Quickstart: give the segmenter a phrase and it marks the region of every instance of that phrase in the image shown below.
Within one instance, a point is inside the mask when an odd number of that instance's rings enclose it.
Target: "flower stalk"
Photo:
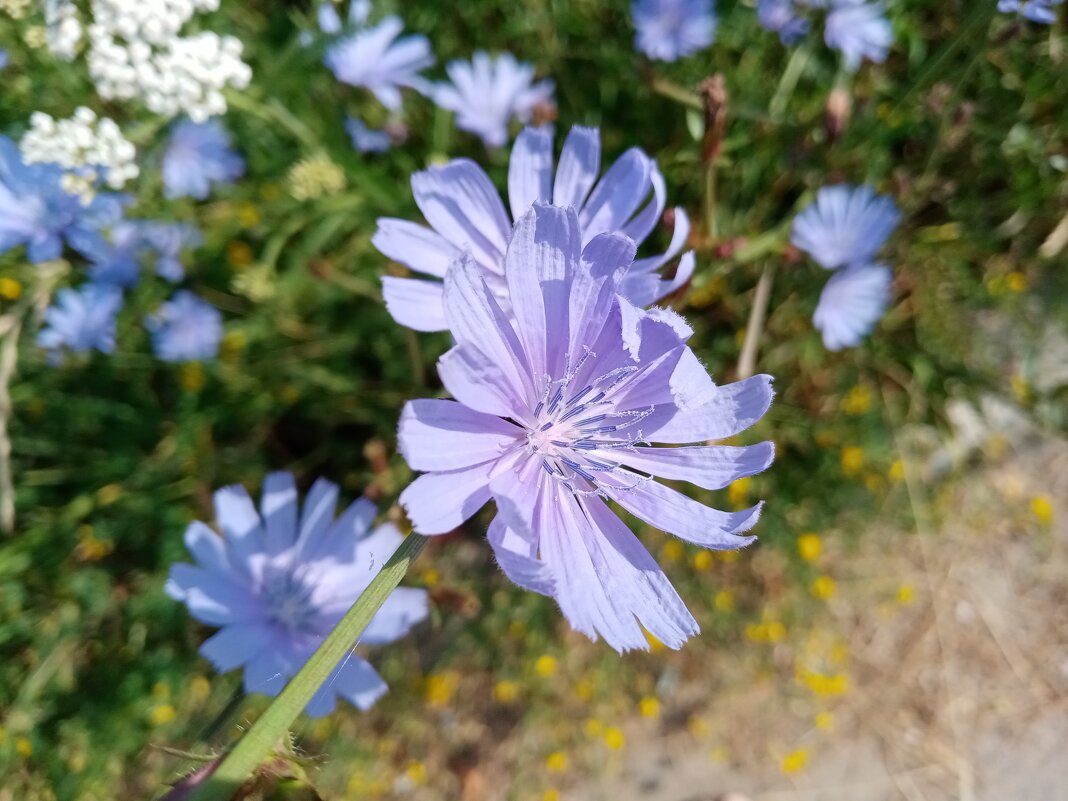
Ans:
[[[415,534],[407,536],[386,564],[311,657],[224,759],[212,775],[196,788],[188,801],[226,801],[231,798],[281,739],[285,737],[290,727],[322,684],[326,681],[342,659],[351,651],[376,613],[400,582],[425,545],[426,538]]]

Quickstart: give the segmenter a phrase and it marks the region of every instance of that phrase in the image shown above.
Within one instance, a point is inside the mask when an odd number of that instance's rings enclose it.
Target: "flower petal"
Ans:
[[[490,523],[487,536],[497,562],[504,574],[514,583],[523,589],[551,597],[555,595],[555,582],[549,567],[535,556],[536,546],[532,546],[528,541],[508,528],[499,514]]]
[[[267,647],[272,635],[272,628],[264,624],[230,624],[216,632],[201,645],[199,651],[202,656],[210,661],[219,673],[225,673],[257,657],[262,650]]]
[[[218,489],[213,496],[216,521],[224,537],[228,549],[232,555],[231,564],[247,573],[247,566],[250,556],[263,550],[263,532],[260,518],[246,489],[239,484]]]
[[[164,590],[169,596],[186,604],[190,614],[199,621],[210,625],[221,626],[243,622],[253,622],[261,619],[262,613],[258,600],[247,587],[237,582],[228,574],[221,574],[185,563],[172,564]]]
[[[299,534],[297,541],[298,550],[303,555],[314,549],[314,543],[325,538],[333,521],[338,497],[338,486],[321,478],[315,481],[304,500],[301,512]]]
[[[553,188],[553,204],[562,207],[571,207],[579,211],[597,178],[600,164],[600,141],[598,129],[578,126],[574,126],[569,133],[562,150]]]
[[[453,530],[477,512],[491,497],[489,489],[489,472],[493,463],[489,462],[461,470],[425,474],[419,477],[402,492],[399,501],[406,511],[417,533],[426,535],[443,534]]]
[[[391,218],[380,218],[377,222],[377,229],[372,238],[372,244],[386,257],[419,272],[443,278],[450,264],[462,255],[462,251],[432,229],[406,220]]]
[[[200,521],[193,521],[187,528],[184,535],[184,541],[187,548],[197,563],[201,566],[216,573],[225,574],[230,572],[230,565],[223,539],[209,527]]]
[[[597,234],[621,230],[648,195],[650,186],[649,176],[651,165],[650,159],[639,148],[630,148],[612,165],[594,188],[579,214],[584,237],[587,241]]]
[[[553,144],[553,130],[551,126],[525,127],[513,144],[509,165],[508,182],[509,202],[513,219],[518,220],[537,202],[550,202],[552,198]]]
[[[444,386],[462,404],[479,412],[500,417],[511,417],[525,405],[512,382],[491,359],[475,348],[463,345],[457,345],[442,356],[438,363],[438,372]]]
[[[497,191],[483,170],[469,159],[459,159],[442,166],[434,166],[413,175],[411,180],[416,202],[431,226],[450,243],[463,251],[471,252],[476,261],[485,268],[497,272],[504,255],[511,232],[511,225]]]
[[[383,695],[388,691],[388,686],[371,665],[361,658],[351,654],[339,669],[332,686],[337,695],[344,698],[362,711],[366,711]]]
[[[653,415],[647,420],[644,429],[647,441],[673,444],[683,444],[701,441],[725,439],[735,435],[755,424],[769,408],[774,394],[771,375],[758,375],[734,383],[718,386],[712,400],[695,408],[680,410],[674,405],[659,406]]]
[[[428,332],[447,330],[448,325],[443,304],[443,286],[440,282],[388,276],[382,278],[384,302],[390,314],[397,323],[414,330]]]
[[[243,678],[243,685],[246,693],[259,693],[274,697],[284,688],[291,675],[302,667],[305,660],[301,660],[298,664],[292,664],[290,649],[281,644],[278,637],[274,636],[266,642],[266,647],[245,663]]]
[[[261,503],[261,507],[266,533],[266,551],[271,554],[280,553],[293,545],[297,536],[298,502],[297,490],[293,475],[287,472],[275,472],[267,475],[264,482]]]
[[[619,462],[628,467],[650,475],[671,480],[683,480],[705,489],[716,490],[724,488],[737,479],[757,474],[768,468],[774,459],[774,447],[772,442],[765,442],[750,446],[689,446],[665,448],[641,447],[600,453],[601,457]]]
[[[498,458],[520,441],[522,430],[499,417],[474,411],[455,401],[424,399],[406,402],[400,418],[398,433],[399,450],[411,468],[417,471],[435,471],[460,469]]]
[[[734,550],[750,544],[756,537],[740,537],[737,533],[747,531],[757,523],[762,507],[762,503],[744,511],[728,513],[704,505],[662,484],[631,473],[615,474],[599,478],[598,484],[607,496],[636,517],[661,530],[693,543],[715,550]]]
[[[426,619],[428,612],[428,593],[423,589],[400,587],[392,592],[361,635],[360,642],[370,645],[378,645],[391,643],[408,634],[414,626]]]

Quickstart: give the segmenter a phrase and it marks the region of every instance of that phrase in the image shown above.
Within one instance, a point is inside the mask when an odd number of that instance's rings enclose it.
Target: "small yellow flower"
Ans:
[[[860,472],[864,465],[864,454],[861,448],[854,446],[848,446],[841,449],[840,459],[843,472],[848,476],[855,475]]]
[[[236,240],[229,243],[227,247],[227,261],[234,269],[241,269],[252,263],[254,256],[252,249],[246,242]]]
[[[508,633],[512,638],[519,639],[525,637],[527,630],[527,626],[524,620],[518,619],[510,621],[508,628]]]
[[[851,389],[843,399],[841,403],[841,408],[846,414],[853,415],[860,415],[870,410],[872,403],[872,393],[870,388],[866,385],[862,384],[858,384]]]
[[[727,589],[722,589],[717,592],[714,597],[714,606],[718,611],[725,612],[732,612],[735,608],[735,604],[733,595],[731,591]]]
[[[179,376],[180,384],[183,390],[190,393],[197,393],[203,388],[205,381],[205,375],[202,365],[198,362],[190,362],[182,365]]]
[[[591,718],[586,720],[584,727],[585,732],[588,737],[596,739],[601,737],[604,731],[603,724],[597,719]]]
[[[536,661],[534,667],[536,673],[540,676],[547,678],[551,677],[556,673],[557,667],[557,662],[556,658],[547,654],[539,657]]]
[[[905,479],[905,470],[903,461],[900,459],[896,459],[891,465],[888,472],[888,477],[891,482],[897,483]]]
[[[420,786],[426,783],[427,779],[427,770],[425,766],[422,762],[415,760],[411,760],[408,764],[405,770],[405,774],[410,781],[415,785]]]
[[[703,571],[710,569],[714,563],[714,558],[712,552],[705,550],[701,550],[693,556],[693,567],[698,570]]]
[[[612,750],[621,750],[625,744],[625,740],[623,732],[617,727],[612,726],[607,728],[604,732],[604,743]]]
[[[740,552],[735,550],[731,550],[729,551],[720,551],[718,557],[720,561],[730,564],[736,562],[740,557]]]
[[[806,767],[808,760],[808,751],[802,748],[794,751],[782,758],[780,765],[780,770],[785,774],[794,774],[800,772]]]
[[[784,640],[786,635],[786,629],[784,624],[776,620],[772,620],[765,624],[766,628],[767,638],[769,642],[780,642]]]
[[[732,482],[728,488],[728,499],[733,508],[737,510],[745,508],[748,504],[749,492],[752,479],[749,477],[743,477]]]
[[[659,653],[668,649],[657,637],[651,633],[647,631],[644,631],[646,639],[650,647],[649,649],[651,653]]]
[[[18,737],[16,740],[16,751],[21,758],[29,758],[33,752],[33,746],[30,740],[24,737]]]
[[[1025,291],[1028,286],[1028,281],[1027,277],[1023,272],[1017,271],[1013,271],[1006,276],[1005,283],[1010,292],[1019,294]]]
[[[261,219],[260,211],[251,203],[247,202],[242,202],[238,207],[237,212],[238,220],[244,228],[249,228],[253,227],[259,223]]]
[[[560,801],[560,795],[559,791],[554,788],[549,788],[544,791],[542,797],[542,801]]]
[[[549,773],[562,773],[567,769],[568,763],[567,755],[561,751],[550,753],[546,759],[546,768]]]
[[[834,727],[834,717],[832,713],[825,711],[820,711],[815,717],[814,721],[817,728],[824,731],[831,731]]]
[[[513,703],[518,699],[520,689],[518,683],[511,681],[502,680],[497,683],[494,689],[494,698],[498,703],[507,704]]]
[[[191,682],[190,687],[190,695],[194,701],[200,702],[206,700],[209,696],[211,692],[211,685],[209,680],[203,676],[195,676]]]
[[[823,600],[827,600],[834,596],[836,592],[836,583],[832,577],[825,575],[821,575],[812,582],[810,589],[813,595],[817,598]]]
[[[819,431],[815,436],[815,443],[821,448],[828,449],[834,447],[837,443],[837,437],[833,432],[827,431]]]
[[[896,601],[902,605],[908,605],[914,600],[915,592],[914,588],[908,584],[903,584],[897,589],[896,596]]]
[[[4,277],[0,279],[0,298],[11,301],[16,300],[22,295],[22,287],[20,282],[10,278]]]
[[[652,696],[644,696],[639,703],[639,710],[642,717],[647,718],[656,718],[660,716],[661,705],[659,700]]]
[[[820,697],[833,697],[845,694],[849,688],[849,678],[847,674],[841,673],[826,675],[803,669],[800,676],[800,680],[812,693]]]
[[[176,712],[173,706],[168,703],[154,705],[149,711],[148,716],[149,722],[155,726],[162,726],[173,721],[176,717]]]
[[[437,674],[432,674],[426,677],[424,688],[424,694],[427,702],[432,706],[441,707],[449,703],[453,696],[458,685],[458,676],[453,670]]]
[[[220,347],[222,358],[232,358],[239,354],[247,345],[247,337],[243,332],[235,330],[227,332],[224,336]]]
[[[884,487],[884,480],[882,476],[874,472],[870,472],[865,475],[864,479],[865,485],[870,492],[876,495],[883,491]]]
[[[1053,518],[1053,510],[1052,503],[1049,497],[1045,495],[1039,495],[1032,497],[1030,504],[1032,513],[1042,525],[1050,525]]]
[[[676,562],[681,558],[684,552],[682,544],[677,539],[670,539],[662,545],[661,554],[664,561],[669,563]]]
[[[594,685],[590,679],[582,679],[575,684],[575,694],[578,699],[585,702],[590,700],[593,696]]]
[[[691,715],[688,720],[688,729],[692,737],[699,739],[703,739],[709,736],[710,732],[710,726],[706,718],[696,715]]]
[[[1032,400],[1032,388],[1027,378],[1015,372],[1010,379],[1010,385],[1015,399],[1022,404],[1029,404]]]
[[[805,561],[811,562],[816,560],[820,557],[822,550],[822,544],[821,537],[815,533],[810,532],[799,535],[797,542],[797,547],[801,558]]]
[[[730,752],[725,746],[719,746],[710,750],[708,756],[709,759],[713,764],[724,765],[728,763],[730,759]]]
[[[427,568],[422,575],[423,584],[427,587],[435,587],[440,581],[440,574],[438,570],[434,568]]]

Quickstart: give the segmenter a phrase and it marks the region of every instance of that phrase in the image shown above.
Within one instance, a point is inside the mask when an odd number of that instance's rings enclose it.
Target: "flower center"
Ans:
[[[261,593],[270,618],[278,625],[292,633],[306,631],[310,626],[317,612],[311,600],[312,588],[289,569],[277,568],[266,568],[264,575]]]

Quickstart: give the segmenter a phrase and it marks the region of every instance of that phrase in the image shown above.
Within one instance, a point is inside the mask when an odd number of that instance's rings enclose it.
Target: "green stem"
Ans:
[[[808,61],[810,53],[807,47],[801,45],[794,50],[788,62],[778,86],[769,104],[768,114],[773,120],[778,121],[782,118]]]
[[[286,733],[310,700],[354,646],[374,615],[397,586],[425,545],[426,538],[412,533],[405,539],[383,568],[302,668],[225,758],[213,774],[194,790],[188,801],[228,801],[237,791]]]

